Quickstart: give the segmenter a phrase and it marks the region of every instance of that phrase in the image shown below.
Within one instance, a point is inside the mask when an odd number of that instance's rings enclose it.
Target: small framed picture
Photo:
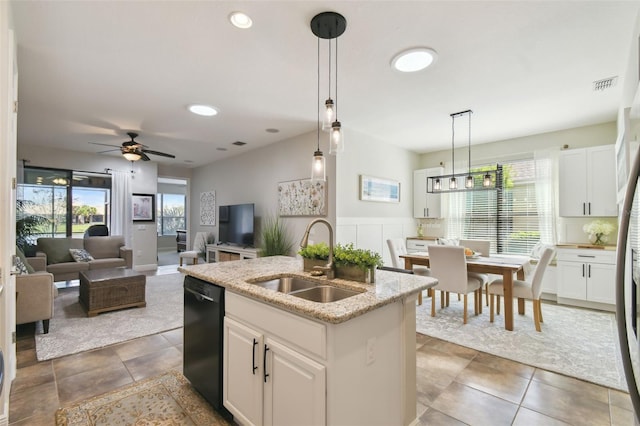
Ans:
[[[132,194],[132,218],[134,222],[155,222],[155,194]]]
[[[393,180],[363,175],[360,175],[360,200],[367,201],[371,201],[395,203],[400,203],[400,182]]]

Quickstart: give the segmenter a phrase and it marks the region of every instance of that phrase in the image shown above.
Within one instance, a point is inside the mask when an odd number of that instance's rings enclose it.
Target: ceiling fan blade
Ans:
[[[92,142],[87,142],[90,144],[104,146],[108,146],[117,148],[121,147],[118,145],[108,144]]]
[[[113,148],[115,149],[111,149],[97,152],[98,154],[102,154],[116,151],[120,150],[120,148]]]
[[[141,160],[146,161],[150,161],[150,159],[145,153],[138,151],[137,150],[137,155],[138,153],[141,157]]]
[[[141,151],[145,153],[150,154],[166,157],[171,158],[175,158],[175,155],[165,153],[157,151],[152,150],[142,149]]]

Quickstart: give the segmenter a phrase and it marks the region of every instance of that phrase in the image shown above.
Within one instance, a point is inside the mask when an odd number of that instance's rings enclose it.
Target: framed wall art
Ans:
[[[137,194],[133,193],[132,196],[132,218],[134,222],[155,222],[155,194]]]
[[[205,226],[215,226],[216,216],[216,200],[215,191],[208,191],[200,194],[200,225]]]
[[[312,182],[310,179],[297,180],[278,183],[278,216],[327,216],[326,196],[327,186],[326,181]]]
[[[400,202],[400,182],[395,180],[375,177],[364,175],[360,175],[360,200],[367,201],[398,203]]]

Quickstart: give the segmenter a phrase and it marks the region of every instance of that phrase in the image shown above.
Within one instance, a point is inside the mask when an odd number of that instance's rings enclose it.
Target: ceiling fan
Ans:
[[[118,148],[126,159],[133,162],[138,160],[151,161],[147,154],[157,155],[169,158],[175,158],[175,155],[152,150],[148,149],[147,146],[135,141],[135,139],[139,135],[134,132],[127,132],[127,134],[131,139],[122,143],[122,145]],[[117,147],[114,145],[112,145],[97,143],[93,143],[91,144]],[[108,152],[114,150],[109,150],[101,152]]]

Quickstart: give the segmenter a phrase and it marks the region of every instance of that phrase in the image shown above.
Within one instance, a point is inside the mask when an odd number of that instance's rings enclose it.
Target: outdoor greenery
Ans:
[[[16,245],[26,254],[32,254],[35,243],[32,236],[39,234],[46,231],[50,225],[50,220],[43,216],[30,214],[27,212],[28,208],[32,202],[25,200],[17,200],[16,204],[17,208],[16,217]]]
[[[269,216],[264,218],[263,219],[261,229],[261,242],[260,255],[264,257],[268,256],[285,255],[289,254],[293,246],[292,242],[285,225],[277,216]]]

